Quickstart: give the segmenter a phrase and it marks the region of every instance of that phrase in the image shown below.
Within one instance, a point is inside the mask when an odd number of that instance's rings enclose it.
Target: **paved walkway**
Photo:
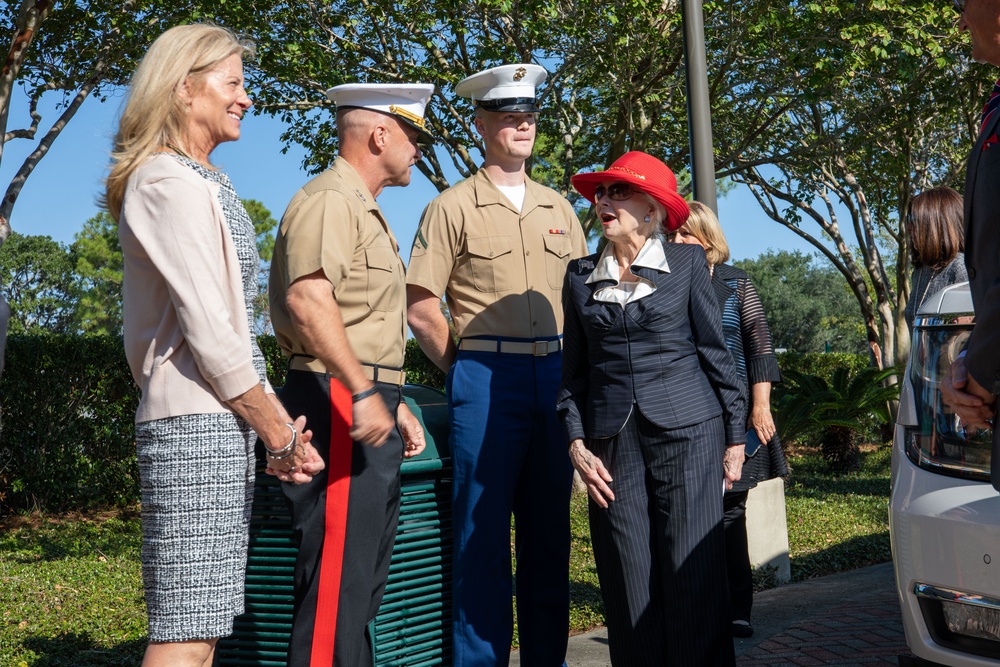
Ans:
[[[735,641],[738,667],[782,667],[898,665],[897,656],[909,654],[906,646],[891,562],[853,571],[783,586],[756,594],[753,613],[755,637]],[[609,665],[606,630],[602,629],[569,638],[568,667],[605,667]],[[510,664],[516,666],[520,663],[515,651]]]

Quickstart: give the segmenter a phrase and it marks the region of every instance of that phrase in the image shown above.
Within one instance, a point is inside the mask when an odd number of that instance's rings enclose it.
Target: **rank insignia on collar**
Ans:
[[[365,197],[359,189],[355,189],[355,192],[359,198],[363,202],[367,204],[367,201]]]

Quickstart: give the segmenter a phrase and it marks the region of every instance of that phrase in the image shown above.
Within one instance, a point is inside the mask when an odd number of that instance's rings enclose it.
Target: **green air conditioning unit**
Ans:
[[[401,469],[402,498],[399,523],[385,594],[373,627],[375,665],[379,667],[420,667],[451,664],[451,557],[452,551],[451,500],[452,473],[448,445],[448,415],[446,399],[442,391],[419,385],[406,385],[403,392],[408,406],[424,427],[427,445],[422,455],[403,461]],[[260,470],[257,476],[251,524],[246,583],[246,611],[236,619],[233,635],[219,642],[215,663],[219,667],[285,667],[293,610],[293,571],[297,549],[293,542],[289,512],[278,481]]]

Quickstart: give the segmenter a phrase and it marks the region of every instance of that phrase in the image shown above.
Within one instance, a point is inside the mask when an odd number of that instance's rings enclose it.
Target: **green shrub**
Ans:
[[[124,506],[138,499],[138,479],[133,440],[133,420],[139,397],[126,362],[120,338],[97,336],[42,335],[10,337],[7,342],[5,371],[0,382],[0,402],[2,406],[2,440],[0,444],[0,508],[60,510],[110,504]]]
[[[430,361],[420,348],[416,340],[412,338],[406,341],[406,364],[407,382],[413,384],[421,384],[444,390],[445,386],[445,373]]]
[[[282,354],[276,339],[273,335],[258,336],[257,341],[265,360],[266,372],[269,382],[275,387],[279,387],[283,386],[287,370],[288,361]]]
[[[0,382],[0,516],[16,511],[42,510],[52,512],[85,509],[106,506],[127,506],[139,501],[139,485],[134,443],[134,415],[140,397],[126,361],[121,338],[108,336],[79,336],[47,334],[12,336],[8,339],[5,370]],[[443,388],[445,375],[424,356],[414,340],[407,341],[407,381]],[[287,365],[273,336],[261,336],[258,340],[266,361],[268,378],[275,387],[283,386]]]
[[[885,384],[901,371],[896,368],[881,370],[869,366],[852,373],[847,367],[839,367],[829,379],[793,370],[785,371],[785,382],[775,394],[776,418],[780,437],[784,443],[799,440],[806,435],[818,433],[823,456],[832,471],[839,472],[855,469],[861,460],[856,435],[890,420],[889,402],[898,400],[899,386]]]
[[[865,355],[846,353],[812,353],[782,352],[777,354],[779,366],[783,370],[792,370],[806,374],[818,376],[826,380],[830,380],[837,369],[844,368],[852,375],[869,366],[869,357]]]

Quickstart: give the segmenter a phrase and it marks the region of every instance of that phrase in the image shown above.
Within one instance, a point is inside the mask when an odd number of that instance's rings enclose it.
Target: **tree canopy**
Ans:
[[[800,353],[821,352],[838,352],[865,353],[866,349],[863,323],[851,292],[837,271],[824,260],[818,260],[799,251],[782,251],[768,251],[755,259],[736,261],[734,265],[746,271],[759,294],[776,348]]]
[[[120,335],[122,331],[122,296],[124,261],[115,223],[106,211],[86,220],[69,247],[48,237],[13,233],[0,249],[0,283],[5,284],[11,311],[10,334],[45,332]],[[269,263],[273,253],[274,233],[277,222],[267,208],[257,200],[242,200],[255,227],[261,262],[254,316],[260,333],[269,327],[266,292]]]
[[[75,235],[70,251],[74,264],[73,297],[75,301],[73,323],[76,330],[83,333],[119,335],[122,330],[122,308],[123,256],[117,233],[117,226],[109,213],[102,212],[84,222],[82,230]]]
[[[905,328],[898,327],[907,290],[905,210],[910,198],[926,186],[958,183],[989,74],[968,62],[966,40],[956,29],[952,6],[933,0],[833,0],[821,3],[780,0],[709,0],[704,5],[717,176],[751,188],[765,214],[813,245],[839,271],[855,298],[876,365],[890,365],[906,353]],[[583,4],[561,0],[400,3],[377,0],[309,0],[303,6],[276,3],[260,36],[261,56],[252,78],[259,83],[261,109],[288,122],[285,138],[309,149],[308,167],[319,171],[329,163],[335,147],[333,120],[323,90],[344,81],[431,81],[439,87],[427,116],[441,144],[417,165],[440,190],[450,184],[442,160],[464,178],[475,171],[481,144],[470,123],[471,107],[453,94],[456,81],[478,70],[502,62],[535,61],[549,68],[532,174],[576,200],[568,178],[578,170],[604,166],[629,149],[647,150],[682,172],[688,161],[680,11],[675,0]]]
[[[275,115],[287,125],[284,140],[307,148],[307,168],[317,172],[328,165],[336,149],[335,127],[324,89],[349,81],[429,81],[438,87],[426,116],[441,142],[416,165],[440,190],[476,171],[483,147],[471,121],[471,105],[453,94],[455,84],[469,74],[503,62],[530,61],[545,65],[550,75],[540,93],[543,109],[531,174],[586,207],[570,189],[569,177],[578,170],[603,167],[628,150],[645,150],[662,158],[684,177],[688,148],[680,10],[678,0],[620,0],[600,4],[553,0],[491,0],[418,2],[414,0],[256,0],[241,2],[138,0],[23,0],[0,7],[0,15],[15,27],[0,87],[0,128],[5,139],[37,142],[0,201],[0,217],[9,217],[21,185],[84,100],[123,85],[150,40],[170,25],[189,20],[213,20],[257,39],[258,60],[248,66],[257,112]],[[914,194],[929,185],[958,184],[991,74],[967,61],[967,39],[956,30],[953,8],[937,0],[708,0],[704,5],[717,177],[751,188],[765,214],[813,245],[841,273],[855,300],[876,365],[890,365],[905,355],[906,329],[899,326],[908,290],[905,209]],[[8,130],[9,100],[17,83],[31,101],[31,115]],[[46,94],[60,99],[61,115],[51,124],[42,123],[37,102]]]
[[[248,0],[241,2],[217,2],[210,0],[18,0],[0,4],[0,21],[11,28],[4,46],[8,55],[0,77],[0,164],[3,159],[5,145],[11,141],[26,142],[33,147],[12,178],[0,203],[0,244],[5,238],[17,199],[25,182],[84,103],[93,96],[103,101],[112,92],[121,90],[128,82],[135,67],[154,38],[173,25],[200,20],[217,22],[240,32],[252,33],[264,16],[263,10],[276,3],[266,0]],[[11,119],[11,100],[16,93],[27,97],[27,115]],[[54,118],[46,118],[42,112],[50,106],[55,106]],[[42,105],[43,98],[53,101],[55,105]]]
[[[12,312],[7,332],[12,335],[44,332],[73,333],[73,308],[75,300],[73,285],[74,260],[69,248],[45,236],[22,235],[15,232],[11,234],[0,250],[0,281],[7,286],[7,296]]]

